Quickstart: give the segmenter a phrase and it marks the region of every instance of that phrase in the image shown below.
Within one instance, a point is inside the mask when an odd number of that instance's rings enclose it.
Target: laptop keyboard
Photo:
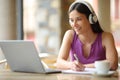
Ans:
[[[47,72],[61,72],[61,71],[57,69],[52,69],[48,68],[44,70]]]

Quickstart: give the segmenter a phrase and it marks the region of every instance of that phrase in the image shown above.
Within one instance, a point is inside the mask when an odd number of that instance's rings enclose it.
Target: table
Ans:
[[[6,70],[0,70],[0,80],[120,80],[118,76],[114,75],[110,77],[100,77],[91,75],[87,75],[73,74],[67,74],[59,73],[45,74],[31,73],[16,72],[13,72],[8,69],[4,69]]]

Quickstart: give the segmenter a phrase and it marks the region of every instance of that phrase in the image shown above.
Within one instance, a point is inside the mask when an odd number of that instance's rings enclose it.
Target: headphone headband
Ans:
[[[69,9],[70,12],[70,10],[74,4],[78,3],[82,3],[82,4],[86,5],[91,12],[92,13],[94,13],[94,11],[91,5],[87,2],[83,0],[78,0],[74,1],[70,6]]]

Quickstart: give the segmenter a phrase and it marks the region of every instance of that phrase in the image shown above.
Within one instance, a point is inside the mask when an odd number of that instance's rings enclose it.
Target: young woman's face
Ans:
[[[90,24],[87,18],[84,14],[80,13],[76,10],[73,10],[73,11],[69,13],[69,22],[71,26],[75,31],[78,35],[79,34],[87,32],[88,29],[89,31],[90,25]]]

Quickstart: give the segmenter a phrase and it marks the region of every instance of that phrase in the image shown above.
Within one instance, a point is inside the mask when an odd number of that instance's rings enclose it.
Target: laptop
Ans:
[[[5,57],[9,66],[10,66],[10,69],[15,72],[27,72],[42,73],[52,73],[61,72],[60,70],[47,68],[48,69],[45,69],[42,62],[40,58],[37,50],[33,41],[16,40],[2,40],[4,41],[0,41],[0,46]]]

